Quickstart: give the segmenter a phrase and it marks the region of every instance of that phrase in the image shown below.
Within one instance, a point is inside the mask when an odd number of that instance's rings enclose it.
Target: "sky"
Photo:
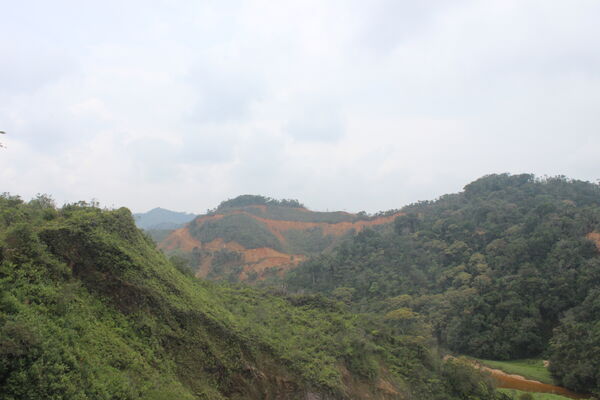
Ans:
[[[297,199],[313,210],[380,211],[459,191],[468,183],[486,174],[508,172],[567,177],[597,182],[600,177],[600,2],[596,0],[557,1],[501,0],[479,1],[324,0],[280,1],[14,1],[0,0],[0,129],[8,133],[0,137],[0,190],[28,199],[39,193],[49,194],[59,203],[96,199],[105,207],[127,207],[138,213],[158,206],[174,210],[200,213],[242,193]]]

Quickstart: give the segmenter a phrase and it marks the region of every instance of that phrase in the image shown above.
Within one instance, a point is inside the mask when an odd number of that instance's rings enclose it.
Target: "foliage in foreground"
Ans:
[[[17,197],[2,195],[0,199],[0,391],[6,400],[27,399],[292,399],[296,398],[339,399],[360,398],[389,399],[494,399],[498,395],[474,371],[442,362],[431,351],[428,337],[402,334],[389,329],[376,318],[360,317],[347,312],[344,304],[316,296],[287,296],[241,287],[225,287],[197,280],[173,266],[135,226],[129,210],[104,211],[82,203],[55,208],[50,199],[42,196],[25,204]]]

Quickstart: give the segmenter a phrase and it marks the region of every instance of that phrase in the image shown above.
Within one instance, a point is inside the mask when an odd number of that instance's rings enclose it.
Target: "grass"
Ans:
[[[545,383],[554,384],[552,377],[546,367],[544,367],[542,359],[526,359],[507,361],[496,361],[492,360],[478,359],[478,361],[487,366],[492,368],[499,369],[510,374],[515,374],[520,375],[528,379],[535,380]]]
[[[533,393],[512,389],[497,389],[501,392],[506,394],[510,396],[514,399],[519,399],[520,396],[525,393],[530,393],[533,397],[534,400],[572,400],[567,397],[562,396],[554,394],[544,393]]]

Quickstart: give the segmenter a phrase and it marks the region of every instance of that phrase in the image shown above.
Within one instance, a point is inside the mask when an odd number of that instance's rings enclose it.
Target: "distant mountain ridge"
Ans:
[[[162,250],[184,256],[196,271],[197,276],[217,279],[226,278],[233,280],[250,280],[263,279],[271,275],[280,275],[285,271],[293,268],[309,256],[321,253],[368,227],[377,228],[392,223],[398,212],[392,211],[371,216],[341,212],[319,212],[309,210],[296,200],[277,200],[257,195],[243,195],[236,198],[224,201],[216,208],[203,215],[199,216],[185,226],[174,231],[158,244]]]
[[[158,207],[144,213],[137,213],[133,214],[137,226],[142,229],[147,230],[173,230],[181,227],[186,223],[194,219],[197,215],[184,212],[177,212]]]

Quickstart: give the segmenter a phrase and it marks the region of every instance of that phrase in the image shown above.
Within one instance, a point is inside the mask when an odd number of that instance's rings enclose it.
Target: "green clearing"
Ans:
[[[481,359],[476,360],[489,367],[499,369],[507,373],[520,375],[528,379],[536,380],[544,383],[555,384],[548,369],[544,367],[542,359],[526,359],[507,361],[500,361]]]
[[[522,394],[529,393],[533,396],[532,399],[535,400],[571,400],[567,397],[554,394],[542,393],[533,393],[512,389],[497,389],[502,393],[509,395],[513,399],[519,399]]]

